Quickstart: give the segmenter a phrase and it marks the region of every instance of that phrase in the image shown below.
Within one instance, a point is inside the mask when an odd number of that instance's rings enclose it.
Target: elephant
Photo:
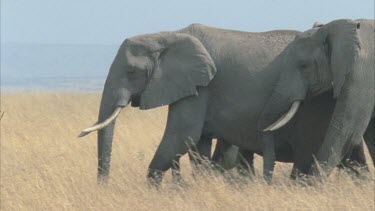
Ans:
[[[298,109],[300,103],[332,89],[331,98],[337,100],[332,113],[320,147],[315,156],[317,161],[309,171],[309,175],[318,175],[329,176],[333,168],[339,164],[341,158],[354,147],[359,146],[362,142],[363,135],[373,160],[375,155],[374,129],[375,125],[374,120],[375,84],[374,35],[375,21],[362,19],[356,21],[348,19],[339,19],[306,31],[298,35],[270,64],[265,71],[273,71],[280,70],[279,77],[275,83],[274,90],[264,107],[258,122],[261,128],[265,128],[270,122],[277,121],[261,132],[259,137],[266,143],[270,142],[270,148],[275,140],[279,129],[291,119]],[[290,108],[288,114],[284,113]]]
[[[291,178],[295,178],[299,175],[304,174],[308,174],[310,168],[313,163],[313,155],[315,155],[321,145],[328,126],[329,121],[332,115],[336,100],[330,98],[331,90],[312,100],[309,100],[307,104],[301,106],[300,111],[297,112],[297,120],[292,121],[289,125],[287,129],[281,129],[276,136],[277,141],[283,140],[282,144],[279,143],[275,153],[280,157],[284,153],[285,162],[294,162]],[[240,149],[236,146],[229,144],[224,140],[218,140],[218,144],[212,157],[212,161],[218,165],[220,169],[230,169],[235,167],[239,167],[240,172],[247,172],[247,175],[254,175],[253,158],[255,152],[244,149]],[[359,140],[361,144],[348,151],[341,159],[341,161],[338,165],[339,169],[344,167],[355,173],[356,177],[360,175],[356,169],[359,167],[368,171],[363,147],[363,143]],[[364,138],[368,147],[373,162],[375,165],[375,152],[374,129],[369,128],[371,125],[375,125],[375,123],[371,123],[367,132]],[[207,158],[211,159],[211,140],[209,139],[204,143],[200,142],[197,146],[197,152]],[[324,25],[317,22],[312,27],[317,28]],[[311,125],[319,125],[318,128],[311,128]],[[292,151],[284,149],[289,149],[286,145],[292,148]],[[309,122],[309,124],[304,124],[304,122]],[[197,165],[194,161],[193,165]],[[273,175],[269,175],[270,179]],[[257,154],[262,155],[262,153]]]
[[[313,162],[313,155],[317,153],[321,145],[334,109],[336,101],[332,97],[332,89],[315,97],[307,100],[303,103],[293,118],[288,124],[278,130],[275,136],[276,141],[275,146],[275,154],[276,160],[284,162],[290,162],[294,164],[292,169],[291,178],[295,179],[300,176],[308,174]],[[251,176],[255,174],[253,163],[253,159],[254,153],[262,156],[262,153],[250,151],[245,149],[241,149],[228,143],[224,140],[218,140],[212,159],[213,162],[218,164],[220,169],[230,169],[238,166],[240,173]],[[346,168],[355,174],[356,177],[361,176],[360,172],[356,169],[361,168],[367,173],[369,172],[364,153],[363,142],[360,145],[356,146],[341,159],[341,163],[337,166],[340,168]],[[202,156],[210,158],[210,151]],[[369,144],[369,139],[365,137],[366,142],[368,146],[374,146]],[[205,150],[196,150],[201,153],[205,153]]]
[[[100,104],[98,122],[93,126],[83,130],[79,136],[84,136],[94,131],[98,131],[98,183],[104,183],[108,180],[114,127],[116,118],[122,109],[129,104],[142,110],[149,109],[169,104],[166,128],[163,137],[149,166],[147,177],[150,184],[157,186],[161,183],[164,172],[171,168],[176,160],[193,146],[198,144],[208,137],[229,140],[234,144],[247,149],[260,152],[268,148],[257,138],[258,134],[257,122],[262,109],[268,100],[268,96],[272,91],[272,85],[277,79],[278,71],[265,72],[264,68],[301,32],[290,30],[278,30],[260,33],[255,33],[221,29],[197,24],[193,24],[180,30],[141,35],[125,39],[118,51],[110,68],[104,87]],[[267,161],[267,152],[263,152],[265,167],[274,160]]]
[[[100,105],[98,121],[95,125],[82,131],[80,137],[84,136],[94,131],[98,131],[98,183],[105,183],[108,179],[110,167],[110,159],[115,121],[122,109],[129,104],[142,110],[168,105],[167,125],[163,137],[149,166],[147,177],[150,184],[156,186],[161,183],[164,172],[171,168],[175,162],[191,148],[213,138],[223,139],[242,148],[262,154],[264,159],[264,175],[268,176],[272,172],[275,159],[274,146],[278,144],[271,141],[263,140],[265,125],[274,125],[272,120],[261,119],[265,109],[270,108],[269,101],[281,73],[281,69],[270,68],[283,50],[301,32],[290,30],[279,30],[260,33],[245,32],[215,28],[197,24],[193,24],[180,30],[141,35],[125,39],[120,47],[110,68],[105,84]],[[275,104],[276,110],[280,106]],[[265,135],[272,137],[271,133]]]

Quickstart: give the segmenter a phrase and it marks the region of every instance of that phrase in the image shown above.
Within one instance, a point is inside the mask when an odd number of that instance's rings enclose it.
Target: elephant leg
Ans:
[[[237,168],[240,175],[245,176],[252,178],[255,176],[254,161],[254,152],[246,150],[240,150],[239,157],[240,155],[240,160],[238,165]]]
[[[202,89],[198,96],[194,96],[188,97],[169,106],[168,116],[166,129],[161,142],[157,149],[155,154],[149,166],[147,177],[150,185],[158,187],[162,180],[165,171],[172,167],[173,163],[177,163],[179,157],[187,153],[188,149],[197,144],[201,136],[206,113],[207,97],[207,91]]]
[[[294,180],[301,178],[307,175],[311,167],[312,162],[306,162],[306,160],[300,159],[296,160],[295,159],[290,177]]]
[[[189,153],[190,163],[192,164],[193,168],[198,169],[202,166],[202,159],[212,160],[211,159],[211,155],[212,139],[210,136],[202,135],[199,141],[196,145],[191,148],[191,152]]]
[[[223,154],[225,150],[225,148],[229,146],[226,142],[219,139],[218,138],[216,144],[211,160],[214,164],[214,170],[215,170],[221,173],[224,173],[224,168],[220,165],[222,162],[223,158]]]
[[[364,146],[362,141],[359,145],[353,146],[351,150],[344,156],[341,162],[338,166],[341,169],[345,169],[352,173],[357,178],[361,176],[361,173],[365,173],[363,172],[369,173],[369,171],[366,160],[364,152]]]
[[[295,163],[293,165],[292,171],[290,177],[291,179],[296,180],[302,177],[303,177],[304,174],[303,173],[300,167]]]
[[[176,184],[185,184],[185,183],[181,176],[180,165],[180,157],[176,157],[172,164],[172,172],[173,182]]]
[[[219,163],[222,158],[222,155],[225,150],[226,147],[230,145],[228,144],[224,141],[220,139],[217,139],[217,141],[216,146],[211,159],[214,163]]]
[[[189,156],[190,162],[194,170],[199,169],[201,164],[202,164],[201,159],[206,159],[210,160],[211,158],[211,152],[212,140],[210,137],[202,135],[202,136],[198,143],[190,149],[191,153],[189,153]],[[172,167],[172,173],[173,181],[177,184],[183,184],[185,183],[181,176],[180,165],[180,159],[179,157],[174,160]]]
[[[294,162],[292,171],[290,177],[295,180],[300,179],[304,177],[308,174],[313,162],[313,157],[311,149],[305,146],[301,145],[295,145],[295,147],[293,150],[293,160]]]
[[[239,148],[237,146],[230,144],[224,140],[223,139],[219,139],[218,138],[216,147],[214,153],[212,157],[212,160],[215,164],[215,170],[220,171],[218,172],[224,173],[224,170],[232,169],[238,165],[239,152]]]
[[[370,155],[373,162],[374,167],[375,165],[375,118],[371,120],[364,135],[364,139],[368,149]]]

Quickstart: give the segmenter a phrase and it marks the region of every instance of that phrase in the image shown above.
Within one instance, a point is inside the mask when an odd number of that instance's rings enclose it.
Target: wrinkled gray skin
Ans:
[[[201,138],[219,138],[231,141],[230,143],[259,153],[263,152],[265,167],[272,165],[275,158],[264,152],[265,144],[256,137],[265,128],[259,128],[257,122],[262,110],[273,90],[273,85],[278,79],[280,69],[264,69],[294,38],[299,32],[289,30],[260,33],[252,33],[220,29],[195,24],[177,31],[142,35],[126,39],[121,46],[110,68],[104,88],[101,101],[98,121],[102,122],[109,117],[116,107],[126,107],[131,102],[132,106],[137,106],[141,109],[149,109],[164,105],[169,105],[169,109],[166,128],[163,138],[149,166],[148,178],[151,183],[157,185],[161,182],[162,176],[180,156],[185,154],[193,145],[199,144]],[[106,181],[109,174],[112,142],[115,120],[109,125],[98,132],[98,181]]]
[[[361,139],[364,134],[368,141],[374,141],[374,124],[369,124],[371,117],[374,117],[375,88],[374,39],[374,20],[336,20],[320,27],[309,30],[297,36],[287,47],[264,71],[282,70],[273,92],[266,104],[258,123],[263,127],[283,114],[294,101],[301,101],[333,88],[333,98],[338,99],[321,146],[316,154],[316,158],[322,170],[318,172],[318,168],[315,164],[309,174],[329,175],[333,168],[338,165],[341,158],[354,146],[359,145]],[[276,132],[268,132],[261,135],[263,141],[273,141]]]
[[[313,155],[317,153],[322,143],[335,107],[335,101],[332,97],[332,92],[326,92],[314,98],[306,100],[301,106],[294,118],[285,126],[275,133],[275,148],[276,160],[286,162],[290,162],[294,163],[293,169],[291,177],[295,178],[302,174],[308,174],[313,162]],[[225,169],[230,169],[236,167],[247,170],[250,175],[254,174],[253,161],[253,152],[246,150],[240,150],[234,145],[218,143],[218,147],[215,150],[212,160],[217,163]],[[344,167],[353,172],[356,176],[360,176],[360,172],[356,170],[360,168],[368,172],[363,146],[363,142],[359,146],[354,146],[352,150],[347,152],[337,167]],[[364,137],[372,158],[374,162],[373,148],[375,144],[372,137],[375,135],[367,133],[369,135]],[[237,157],[239,153],[243,155]],[[245,163],[243,158],[245,158]]]

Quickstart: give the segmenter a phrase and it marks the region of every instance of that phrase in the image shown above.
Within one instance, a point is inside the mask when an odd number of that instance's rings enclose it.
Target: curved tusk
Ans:
[[[101,129],[105,127],[110,124],[113,120],[115,120],[121,111],[123,107],[117,107],[113,112],[110,117],[105,120],[104,122],[98,124],[98,123],[93,126],[89,128],[84,129],[79,135],[78,137],[82,137],[94,131],[100,130]]]
[[[298,109],[300,105],[301,101],[294,101],[292,105],[290,109],[290,110],[274,123],[269,126],[265,129],[264,128],[263,132],[272,131],[276,130],[282,127],[290,121],[294,116],[298,110]]]

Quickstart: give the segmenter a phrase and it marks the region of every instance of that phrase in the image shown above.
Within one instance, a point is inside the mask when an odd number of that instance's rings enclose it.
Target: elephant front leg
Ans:
[[[368,177],[364,175],[369,174],[369,169],[366,160],[364,152],[364,146],[362,140],[361,140],[359,145],[353,146],[348,152],[342,159],[339,165],[338,164],[339,169],[343,169],[348,171],[351,175],[354,180],[363,179]]]
[[[181,176],[180,163],[180,157],[178,157],[173,161],[172,166],[172,174],[173,182],[176,184],[185,184],[185,183]]]
[[[169,106],[168,118],[165,132],[161,142],[150,164],[147,177],[150,185],[158,187],[162,180],[165,171],[166,171],[172,167],[174,163],[178,163],[178,159],[183,155],[186,154],[188,150],[194,147],[199,141],[201,135],[206,112],[206,102],[207,98],[205,93],[203,92],[198,96],[188,97]]]
[[[173,132],[166,132],[149,166],[148,174],[148,178],[149,184],[155,186],[159,186],[162,180],[165,171],[166,171],[178,163],[180,156],[181,156],[187,153],[189,149],[197,143],[199,139],[198,136],[191,133],[180,131],[175,131]],[[175,166],[174,169],[178,171],[174,173],[176,177],[180,177],[179,171],[179,167]],[[194,130],[192,127],[192,130],[198,131],[194,125]]]

